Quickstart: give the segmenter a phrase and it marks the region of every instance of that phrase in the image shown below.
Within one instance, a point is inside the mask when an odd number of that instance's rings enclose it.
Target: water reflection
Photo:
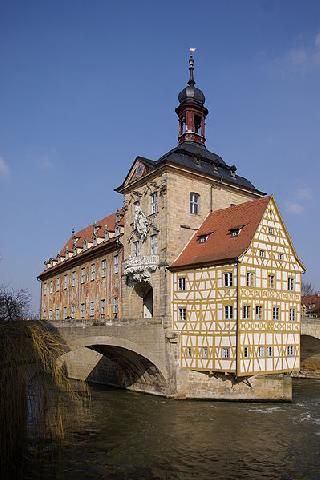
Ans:
[[[80,410],[74,423],[74,412],[70,412],[70,422],[66,428],[66,437],[60,446],[48,443],[41,458],[34,467],[28,478],[65,479],[109,479],[113,480],[158,479],[270,479],[320,479],[320,380],[296,380],[295,385],[295,401],[291,404],[278,404],[176,401],[118,390],[92,387],[92,400],[90,408]]]

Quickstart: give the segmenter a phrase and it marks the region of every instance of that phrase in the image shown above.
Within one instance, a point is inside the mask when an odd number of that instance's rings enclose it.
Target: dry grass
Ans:
[[[57,360],[65,351],[64,346],[59,336],[45,322],[17,321],[6,323],[0,323],[0,448],[1,455],[0,470],[0,478],[7,478],[10,470],[11,477],[21,478],[26,451],[26,446],[31,437],[35,439],[47,439],[62,440],[64,436],[64,428],[67,417],[62,400],[67,394],[71,402],[78,403],[77,395],[73,390],[62,364]]]

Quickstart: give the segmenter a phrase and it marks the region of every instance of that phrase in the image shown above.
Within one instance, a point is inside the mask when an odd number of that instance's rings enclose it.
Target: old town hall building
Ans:
[[[176,367],[193,375],[202,373],[232,375],[236,378],[270,374],[281,374],[300,369],[300,304],[301,274],[304,268],[296,253],[274,198],[263,193],[220,157],[206,148],[205,127],[208,112],[203,92],[195,86],[193,55],[191,51],[189,62],[189,79],[186,87],[179,93],[177,112],[179,128],[177,146],[156,160],[138,156],[134,161],[126,177],[116,191],[123,196],[123,207],[91,225],[72,234],[59,253],[45,262],[45,269],[39,276],[41,283],[41,318],[57,322],[69,319],[91,323],[111,322],[124,320],[128,322],[143,318],[147,321],[158,319],[177,342]]]

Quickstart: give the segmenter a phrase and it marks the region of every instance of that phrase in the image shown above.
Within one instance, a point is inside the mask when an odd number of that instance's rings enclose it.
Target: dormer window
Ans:
[[[120,226],[116,226],[115,231],[115,236],[120,236],[121,231]]]
[[[83,250],[87,250],[88,248],[88,242],[89,241],[85,240],[83,242]]]
[[[234,237],[238,237],[240,232],[240,229],[238,228],[233,228],[235,229],[231,229],[230,232],[231,236]]]
[[[203,235],[199,235],[198,240],[199,243],[206,243],[209,237],[209,234],[205,234]]]
[[[106,227],[105,229],[104,239],[107,241],[108,241],[110,237],[109,238],[109,233]]]

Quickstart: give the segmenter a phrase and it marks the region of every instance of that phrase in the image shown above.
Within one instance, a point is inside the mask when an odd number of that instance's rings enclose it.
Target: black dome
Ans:
[[[202,91],[199,89],[191,85],[188,85],[179,93],[178,98],[179,102],[182,103],[187,100],[193,100],[201,104],[202,106],[205,102],[205,97]]]

